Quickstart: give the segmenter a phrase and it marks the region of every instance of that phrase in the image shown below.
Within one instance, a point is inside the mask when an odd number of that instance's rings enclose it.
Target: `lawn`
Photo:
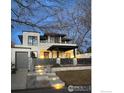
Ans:
[[[59,71],[55,73],[60,77],[60,78],[63,82],[64,81],[67,86],[70,85],[90,85],[91,83],[91,70],[76,70],[72,71]]]

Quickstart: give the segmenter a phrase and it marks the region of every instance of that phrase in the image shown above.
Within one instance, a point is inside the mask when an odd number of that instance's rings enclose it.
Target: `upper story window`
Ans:
[[[55,37],[55,43],[60,43],[60,37]]]
[[[50,37],[50,43],[54,43],[55,41],[55,37]]]
[[[37,45],[38,44],[38,40],[37,36],[28,36],[28,45]]]

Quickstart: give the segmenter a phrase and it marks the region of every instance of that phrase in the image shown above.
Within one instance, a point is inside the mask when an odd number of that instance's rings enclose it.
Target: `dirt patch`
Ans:
[[[60,77],[60,78],[63,82],[64,81],[67,86],[70,85],[91,85],[91,70],[75,70],[73,71],[59,71],[55,73]]]

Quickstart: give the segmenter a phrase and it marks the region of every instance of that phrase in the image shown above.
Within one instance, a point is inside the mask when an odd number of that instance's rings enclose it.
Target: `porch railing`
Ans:
[[[37,58],[33,59],[34,66],[35,65],[39,65],[37,64],[41,65],[39,64],[44,65],[55,65],[56,63],[56,58],[42,59]],[[90,66],[91,62],[91,58],[78,58],[77,60],[77,64],[83,64],[81,65],[85,64],[88,65],[89,64]],[[73,58],[60,58],[60,64],[64,65],[69,64],[73,64]]]
[[[34,65],[52,65],[56,64],[56,59],[42,59],[36,58],[38,59],[33,59]]]
[[[91,65],[91,58],[78,58],[77,61],[78,64],[85,64],[83,65],[87,64],[85,65]]]

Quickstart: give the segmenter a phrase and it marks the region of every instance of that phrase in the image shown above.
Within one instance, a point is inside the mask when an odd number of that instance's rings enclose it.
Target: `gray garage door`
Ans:
[[[28,68],[28,53],[26,52],[16,52],[16,63],[17,69],[23,69]]]

